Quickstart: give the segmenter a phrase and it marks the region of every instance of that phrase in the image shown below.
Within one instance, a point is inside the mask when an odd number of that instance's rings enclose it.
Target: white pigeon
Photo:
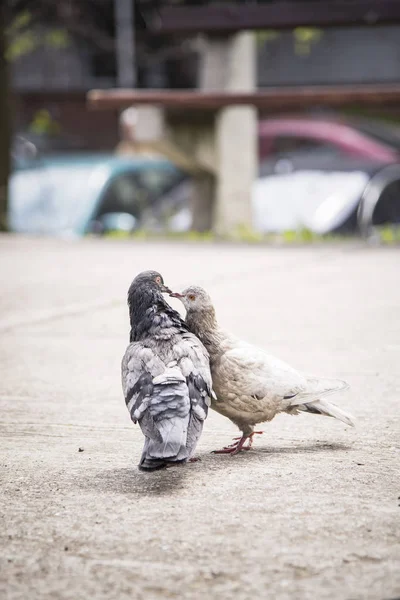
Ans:
[[[154,271],[145,271],[136,277],[129,288],[128,299],[131,329],[130,342],[122,361],[122,384],[126,404],[134,423],[138,422],[145,437],[145,442],[138,469],[150,471],[163,468],[173,463],[185,462],[192,459],[211,402],[212,386],[208,354],[202,343],[188,329],[178,312],[172,309],[162,296],[162,292],[170,293],[160,274]]]
[[[301,373],[282,361],[268,354],[264,350],[243,341],[218,326],[211,298],[203,288],[196,286],[190,286],[181,293],[170,294],[182,301],[187,311],[186,322],[190,330],[202,341],[209,353],[214,392],[217,397],[211,405],[214,410],[227,417],[238,426],[242,434],[236,443],[215,452],[235,454],[242,450],[251,448],[254,434],[254,425],[271,420],[278,414],[284,412],[293,415],[303,412],[333,417],[349,425],[354,426],[352,417],[324,399],[328,395],[348,388],[348,384],[342,380],[320,378]]]

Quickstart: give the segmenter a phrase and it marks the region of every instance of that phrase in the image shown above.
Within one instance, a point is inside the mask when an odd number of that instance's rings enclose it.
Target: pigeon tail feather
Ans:
[[[162,441],[146,437],[142,455],[139,465],[139,468],[143,470],[155,470],[165,467],[168,463],[175,462],[181,462],[189,458],[186,445],[188,418],[183,419],[177,416],[169,419],[165,419],[157,423],[157,428],[161,436]]]
[[[353,417],[335,405],[324,400],[318,400],[313,402],[303,404],[298,406],[298,410],[306,412],[328,416],[335,418],[350,426],[354,427],[355,425]]]
[[[307,387],[306,391],[300,393],[295,396],[291,403],[291,407],[295,407],[300,411],[329,416],[339,420],[350,426],[354,426],[354,420],[352,416],[339,408],[335,405],[322,399],[329,395],[347,390],[349,386],[347,382],[337,379],[319,378],[312,376],[306,376],[307,380]]]
[[[343,380],[326,378],[320,378],[313,376],[306,375],[306,380],[307,382],[305,391],[298,393],[293,399],[291,406],[298,405],[317,400],[332,394],[347,390],[349,388],[349,384]]]

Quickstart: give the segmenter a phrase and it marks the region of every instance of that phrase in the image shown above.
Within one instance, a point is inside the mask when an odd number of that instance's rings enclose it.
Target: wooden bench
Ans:
[[[160,106],[168,110],[172,113],[181,114],[182,109],[190,111],[205,112],[214,112],[229,106],[251,105],[257,108],[262,114],[282,110],[304,109],[318,106],[343,107],[369,105],[367,106],[379,105],[398,104],[400,100],[400,84],[357,84],[355,85],[330,85],[271,87],[253,92],[206,92],[198,90],[137,90],[127,89],[93,90],[89,92],[87,97],[90,108],[99,110],[110,109],[121,109],[134,105],[149,105]]]

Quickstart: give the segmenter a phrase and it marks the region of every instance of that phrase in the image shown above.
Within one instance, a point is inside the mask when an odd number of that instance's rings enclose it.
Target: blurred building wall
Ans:
[[[72,40],[66,47],[49,49],[42,46],[12,62],[12,77],[15,100],[15,129],[20,132],[26,131],[30,126],[37,112],[44,109],[59,126],[58,144],[64,145],[64,149],[101,150],[112,150],[116,145],[119,135],[118,116],[117,111],[87,111],[85,94],[91,88],[108,88],[116,86],[115,71],[115,61],[112,53],[97,50],[85,44]],[[303,28],[290,32],[260,32],[258,39],[258,86],[370,82],[389,82],[400,81],[400,26],[376,26],[369,28],[342,28],[322,30],[310,30]],[[186,58],[169,56],[166,60],[154,63],[146,69],[138,68],[139,86],[166,87],[191,87],[198,79],[198,62],[196,53],[191,53]],[[400,111],[391,108],[387,112],[392,114]]]
[[[41,138],[39,145],[43,151],[105,151],[114,149],[119,136],[117,111],[87,111],[86,92],[93,88],[107,88],[115,86],[114,67],[114,58],[112,54],[97,51],[86,44],[77,44],[72,38],[66,47],[58,48],[48,48],[41,46],[21,56],[12,63],[12,82],[15,101],[14,112],[14,130],[36,139]],[[47,120],[52,122],[50,127],[41,132],[36,122],[42,111],[48,114]]]
[[[266,34],[264,41],[261,33],[258,54],[258,83],[260,87],[271,85],[291,85],[345,83],[375,83],[400,81],[400,26],[375,26],[370,28],[340,28],[320,30],[309,30],[301,28],[293,32],[271,32]]]
[[[71,92],[67,90],[63,92],[56,92],[48,91],[15,93],[14,120],[14,130],[19,133],[25,134],[35,142],[39,140],[38,146],[45,152],[80,151],[112,151],[119,138],[118,111],[87,111],[86,92]],[[51,124],[48,132],[46,126],[42,132],[36,125],[37,118],[43,112],[47,113]]]

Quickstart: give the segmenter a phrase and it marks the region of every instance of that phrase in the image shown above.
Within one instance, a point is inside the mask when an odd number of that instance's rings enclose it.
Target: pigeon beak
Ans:
[[[161,291],[162,293],[166,293],[171,294],[172,292],[168,287],[163,284],[160,284]]]
[[[179,298],[179,299],[184,298],[184,295],[176,292],[177,293],[172,293],[171,291],[170,296],[170,297]]]

